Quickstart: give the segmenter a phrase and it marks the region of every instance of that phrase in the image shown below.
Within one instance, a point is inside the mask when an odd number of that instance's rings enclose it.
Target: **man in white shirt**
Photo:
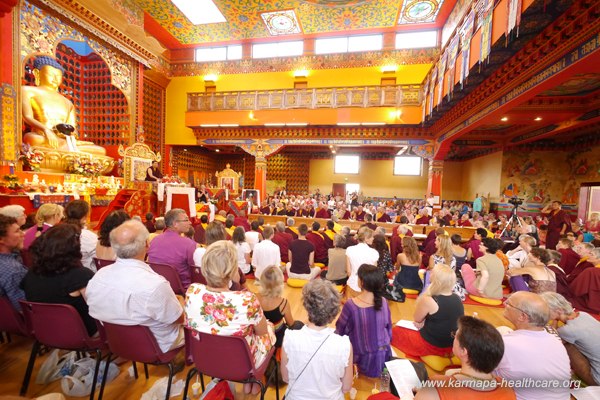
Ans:
[[[251,263],[255,270],[255,276],[258,281],[262,273],[268,266],[276,266],[281,268],[281,258],[279,246],[271,241],[274,234],[273,226],[268,225],[264,227],[263,232],[264,240],[255,245]]]
[[[115,228],[110,234],[111,246],[118,257],[115,263],[99,270],[89,282],[86,291],[89,314],[100,321],[123,325],[137,325],[148,326],[154,335],[160,348],[164,352],[183,343],[183,333],[181,325],[183,321],[183,309],[166,279],[156,273],[143,261],[146,254],[146,242],[150,233],[140,221],[130,220]]]
[[[544,328],[549,319],[550,311],[545,301],[537,294],[529,292],[520,291],[511,295],[505,303],[504,317],[514,324],[517,329],[503,336],[505,348],[504,355],[495,372],[499,376],[513,386],[518,400],[570,400],[570,362],[567,352],[560,339],[549,333]]]

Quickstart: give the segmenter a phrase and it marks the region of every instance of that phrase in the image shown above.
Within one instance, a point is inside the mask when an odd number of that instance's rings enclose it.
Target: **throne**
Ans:
[[[219,172],[217,171],[215,175],[217,179],[217,184],[218,188],[227,189],[231,193],[235,194],[239,193],[240,188],[239,185],[241,174],[236,172],[230,168],[230,164],[228,162],[225,169]]]

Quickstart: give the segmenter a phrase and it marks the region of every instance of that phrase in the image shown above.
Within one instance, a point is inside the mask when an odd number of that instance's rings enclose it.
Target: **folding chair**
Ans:
[[[153,270],[158,274],[164,277],[169,283],[174,293],[185,297],[186,292],[184,288],[178,273],[175,268],[171,266],[166,264],[154,263],[148,263]]]

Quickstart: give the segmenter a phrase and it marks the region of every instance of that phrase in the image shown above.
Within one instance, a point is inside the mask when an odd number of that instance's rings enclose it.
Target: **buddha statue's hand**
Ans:
[[[51,130],[53,129],[45,129],[44,131],[46,139],[50,148],[54,148],[55,149],[59,147],[59,143],[57,135]]]

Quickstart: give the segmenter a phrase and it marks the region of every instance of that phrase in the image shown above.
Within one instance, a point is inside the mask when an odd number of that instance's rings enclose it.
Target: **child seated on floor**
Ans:
[[[258,298],[266,319],[272,323],[275,329],[275,333],[277,340],[275,346],[279,348],[282,344],[284,333],[287,328],[294,329],[300,329],[304,324],[300,321],[296,321],[293,316],[289,302],[282,296],[284,284],[282,270],[275,266],[268,266],[262,273],[260,281],[260,288]]]

